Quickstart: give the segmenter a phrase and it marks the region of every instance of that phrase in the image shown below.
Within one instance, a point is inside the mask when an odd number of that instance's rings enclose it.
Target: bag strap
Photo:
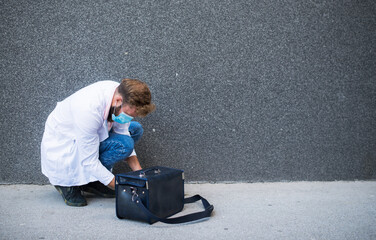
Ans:
[[[205,209],[204,211],[193,213],[178,217],[174,218],[160,218],[156,216],[147,209],[144,205],[141,200],[138,196],[134,199],[133,199],[137,206],[143,210],[146,215],[150,218],[155,219],[162,222],[170,224],[175,224],[184,223],[197,220],[208,217],[210,217],[212,210],[213,212],[214,206],[210,204],[207,200],[199,195],[195,195],[195,196],[189,198],[185,198],[184,200],[184,204],[188,203],[192,203],[201,200]]]

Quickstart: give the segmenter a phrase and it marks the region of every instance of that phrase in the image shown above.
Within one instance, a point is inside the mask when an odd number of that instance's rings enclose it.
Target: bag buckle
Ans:
[[[132,199],[133,203],[138,197],[137,190],[137,188],[132,187],[130,188],[131,190],[132,195]]]

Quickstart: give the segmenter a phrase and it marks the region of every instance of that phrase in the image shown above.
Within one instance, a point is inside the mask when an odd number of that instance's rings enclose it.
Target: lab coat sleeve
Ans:
[[[94,178],[98,180],[105,185],[107,185],[110,183],[114,176],[108,169],[103,166],[99,159],[99,140],[98,129],[103,126],[103,122],[102,117],[99,111],[95,111],[95,109],[88,108],[76,107],[76,108],[73,114],[74,117],[75,127],[76,145],[78,153],[80,164],[82,164],[84,174]]]

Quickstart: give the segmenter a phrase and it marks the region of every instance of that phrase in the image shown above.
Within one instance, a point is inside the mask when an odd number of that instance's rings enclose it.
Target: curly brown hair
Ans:
[[[155,105],[152,101],[151,93],[146,83],[143,82],[137,79],[123,79],[117,89],[118,93],[123,97],[123,104],[128,104],[136,107],[136,112],[140,117],[144,117],[150,113],[155,110]]]

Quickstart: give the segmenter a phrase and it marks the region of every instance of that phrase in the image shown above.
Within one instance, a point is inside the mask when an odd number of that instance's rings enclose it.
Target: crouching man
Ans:
[[[87,202],[81,191],[88,192],[105,197],[115,197],[115,178],[111,170],[116,162],[126,160],[133,171],[142,169],[134,149],[134,145],[141,138],[143,131],[141,124],[131,120],[135,117],[144,117],[153,111],[155,107],[151,100],[151,94],[149,88],[144,82],[134,79],[124,79],[120,83],[112,81],[99,81],[80,90],[58,103],[46,121],[41,147],[41,162],[42,172],[55,187],[62,196],[66,204],[70,206],[86,206]]]

